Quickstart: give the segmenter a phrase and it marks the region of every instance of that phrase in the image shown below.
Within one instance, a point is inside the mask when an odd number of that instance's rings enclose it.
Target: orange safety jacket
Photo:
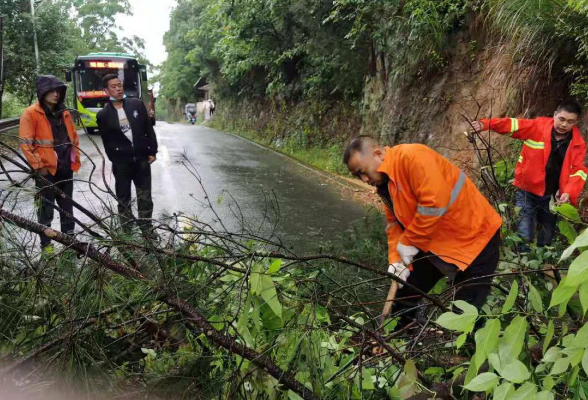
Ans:
[[[25,109],[20,120],[19,135],[21,149],[27,160],[33,169],[47,168],[52,175],[56,174],[58,158],[53,145],[53,135],[51,126],[40,103],[37,103]],[[81,165],[79,147],[79,138],[70,114],[68,111],[63,111],[63,117],[72,146],[71,151],[71,167],[74,172],[78,171]]]
[[[483,125],[485,130],[490,130],[524,141],[522,150],[516,165],[514,182],[515,186],[538,196],[543,196],[545,192],[545,180],[546,168],[551,150],[551,141],[554,118],[540,117],[535,119],[502,118],[484,119],[480,121]],[[588,170],[584,164],[584,160],[586,152],[586,144],[578,128],[574,127],[572,131],[572,137],[563,162],[559,182],[559,193],[569,193],[572,204],[576,205],[585,183]]]
[[[403,144],[391,148],[386,146],[385,158],[378,171],[386,174],[389,178],[388,187],[393,207],[393,211],[386,207],[389,264],[402,260],[396,249],[398,242],[415,247],[424,252],[430,252],[464,271],[480,253],[502,225],[502,219],[469,178],[451,162],[428,147],[420,144]]]

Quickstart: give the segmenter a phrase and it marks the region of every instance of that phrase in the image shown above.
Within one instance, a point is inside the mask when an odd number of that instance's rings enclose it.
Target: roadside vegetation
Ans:
[[[588,327],[583,320],[588,307],[585,250],[588,246],[588,232],[573,206],[559,207],[561,235],[554,245],[522,256],[515,249],[520,240],[512,231],[512,220],[505,219],[500,263],[488,301],[480,312],[463,301],[451,302],[455,288],[443,280],[428,294],[422,293],[417,323],[397,329],[397,315],[393,313],[380,325],[379,316],[391,277],[386,271],[386,243],[381,214],[375,210],[332,244],[321,244],[318,253],[294,254],[273,237],[260,236],[258,222],[250,226],[245,215],[239,215],[243,225],[228,232],[220,219],[212,225],[186,215],[173,215],[155,222],[159,240],[146,239],[139,234],[123,235],[118,227],[113,198],[101,199],[102,208],[89,210],[76,203],[76,212],[90,222],[79,222],[82,231],[74,237],[44,230],[60,245],[54,256],[41,256],[31,243],[42,228],[31,213],[11,207],[28,194],[21,177],[3,195],[0,271],[0,355],[3,386],[31,394],[40,386],[70,394],[97,393],[105,397],[152,398],[358,399],[479,398],[486,392],[494,399],[527,399],[584,398],[588,391]],[[507,202],[498,204],[504,215],[516,215],[505,190],[511,177],[505,163],[498,162],[492,196],[504,196]],[[3,139],[2,163],[24,172],[31,171]],[[208,209],[214,216],[216,207],[229,206],[239,214],[238,204],[218,204],[209,198]],[[194,167],[186,159],[183,166],[193,172],[194,184],[205,190]],[[265,223],[271,225],[279,215],[267,214]]]
[[[418,323],[397,329],[398,315],[392,313],[381,326],[378,318],[392,278],[386,271],[386,244],[382,216],[375,210],[334,243],[322,243],[310,254],[294,254],[275,238],[258,234],[234,202],[228,205],[207,198],[209,211],[229,205],[243,223],[238,229],[227,230],[220,219],[211,224],[189,215],[171,215],[156,222],[157,241],[119,232],[113,193],[100,194],[100,208],[89,210],[76,203],[81,232],[73,238],[50,230],[59,247],[55,255],[42,257],[31,243],[41,229],[33,213],[19,208],[19,198],[30,194],[30,168],[14,146],[14,136],[0,137],[0,164],[8,188],[0,193],[0,385],[28,394],[42,388],[129,398],[204,399],[494,399],[586,399],[588,395],[588,229],[579,212],[571,206],[558,206],[560,234],[552,247],[518,253],[511,181],[515,159],[497,157],[498,151],[478,139],[467,143],[477,151],[478,163],[468,171],[504,218],[500,262],[487,303],[480,311],[463,302],[452,302],[455,287],[444,280],[420,300]],[[530,75],[547,81],[560,81],[564,91],[587,101],[588,4],[583,1],[526,0],[285,1],[179,0],[165,39],[170,54],[160,73],[162,104],[176,110],[192,99],[194,82],[203,76],[214,85],[218,113],[214,125],[241,133],[329,171],[344,173],[338,158],[346,138],[363,130],[371,93],[365,89],[378,79],[384,92],[400,86],[426,84],[448,65],[460,33],[481,25],[496,55],[507,53]],[[40,27],[54,42],[42,45],[43,71],[59,74],[79,50],[137,49],[141,42],[120,40],[105,20],[128,7],[127,1],[48,1],[39,12]],[[31,100],[34,64],[30,56],[16,57],[20,49],[31,45],[26,2],[0,1],[2,11],[20,16],[7,38],[9,58],[4,111],[14,115]],[[205,190],[194,167],[184,159],[197,187]],[[60,36],[49,36],[49,27],[70,44],[57,48]],[[277,215],[268,215],[265,223],[271,226]],[[88,182],[87,196],[98,196]],[[72,16],[67,11],[74,5],[79,13]]]

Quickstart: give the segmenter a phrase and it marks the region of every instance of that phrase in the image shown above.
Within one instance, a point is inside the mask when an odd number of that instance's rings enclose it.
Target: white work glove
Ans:
[[[402,243],[398,242],[397,247],[397,249],[396,249],[400,256],[404,264],[408,266],[408,265],[412,264],[414,257],[418,254],[419,250],[419,249],[413,246],[411,246],[403,245]]]
[[[410,271],[407,266],[400,262],[397,262],[390,265],[389,264],[388,272],[405,281],[407,280],[410,274]],[[398,283],[398,288],[402,288],[403,284],[399,282]]]

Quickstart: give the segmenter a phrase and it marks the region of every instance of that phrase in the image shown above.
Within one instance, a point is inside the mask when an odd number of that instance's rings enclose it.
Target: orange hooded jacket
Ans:
[[[459,169],[448,160],[426,146],[419,144],[403,144],[391,148],[386,146],[385,158],[378,171],[386,174],[389,178],[388,187],[394,210],[386,208],[389,263],[399,262],[401,258],[396,249],[398,242],[415,247],[424,252],[431,252],[447,262],[455,265],[462,270],[466,269],[484,248],[502,224],[502,219],[469,178]]]
[[[480,120],[486,130],[490,130],[524,141],[522,150],[515,168],[514,186],[542,197],[545,193],[545,181],[546,167],[551,153],[551,136],[554,123],[553,118],[541,117],[534,119],[497,118]],[[577,206],[579,197],[586,181],[588,169],[584,166],[584,160],[586,153],[586,145],[578,128],[574,127],[572,131],[572,137],[563,162],[559,182],[559,193],[569,193],[571,203]]]
[[[21,117],[19,132],[19,136],[21,143],[21,149],[27,160],[33,169],[47,168],[52,175],[56,175],[58,158],[53,146],[53,135],[50,124],[40,104],[36,103],[25,110]],[[79,138],[70,114],[68,111],[64,111],[63,116],[64,122],[67,128],[69,138],[72,144],[71,150],[72,154],[71,167],[74,172],[78,171],[81,165],[79,147]]]

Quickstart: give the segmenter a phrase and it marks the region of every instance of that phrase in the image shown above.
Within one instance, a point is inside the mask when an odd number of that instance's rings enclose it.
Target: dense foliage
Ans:
[[[357,100],[361,97],[365,75],[376,73],[376,64],[381,63],[386,75],[391,74],[394,78],[406,73],[430,71],[443,66],[451,33],[459,29],[471,4],[464,0],[429,1],[425,0],[364,2],[355,0],[319,1],[302,1],[283,0],[275,1],[181,0],[172,15],[172,24],[165,41],[170,57],[164,64],[162,70],[162,94],[168,98],[185,102],[193,97],[192,89],[183,80],[193,83],[203,76],[216,84],[216,94],[222,96],[264,96],[293,99],[304,97]]]
[[[144,46],[142,39],[135,37],[123,37],[118,32],[113,18],[120,13],[130,13],[131,9],[127,0],[47,0],[42,2],[36,2],[35,21],[40,61],[39,72],[43,74],[53,74],[64,80],[65,71],[72,66],[76,56],[86,54],[92,51],[127,51],[141,56]],[[0,0],[0,15],[4,15],[4,82],[0,82],[0,109],[5,113],[5,117],[16,117],[23,107],[29,105],[36,95],[35,86],[36,67],[33,36],[33,23],[29,0]],[[5,93],[11,94],[7,98],[10,104],[2,105]]]
[[[569,1],[555,0],[538,1],[526,0],[422,0],[370,1],[350,0],[322,1],[264,0],[260,1],[204,0],[180,0],[172,16],[170,29],[165,40],[170,57],[163,65],[161,74],[162,94],[171,101],[183,103],[194,100],[193,85],[202,78],[214,83],[216,97],[235,98],[245,95],[250,99],[257,97],[297,101],[315,98],[330,102],[339,100],[360,103],[366,82],[377,75],[384,87],[429,77],[445,67],[461,40],[469,41],[473,51],[483,51],[485,45],[493,57],[505,52],[528,73],[530,66],[545,82],[556,81],[573,94],[583,99],[587,98],[587,38],[588,7],[584,0]]]
[[[131,392],[162,397],[195,398],[318,399],[407,399],[419,395],[466,399],[486,391],[494,399],[526,399],[585,398],[588,394],[588,328],[583,317],[588,309],[587,253],[588,233],[573,206],[561,206],[555,210],[561,215],[560,230],[566,235],[552,247],[519,255],[515,246],[522,240],[504,225],[501,260],[487,304],[479,311],[463,301],[450,302],[455,289],[444,280],[419,304],[418,325],[399,329],[395,313],[379,325],[378,314],[389,282],[384,271],[370,265],[384,265],[386,243],[379,214],[373,215],[330,251],[347,255],[349,260],[327,255],[299,257],[288,252],[269,252],[266,243],[246,239],[248,235],[213,229],[205,223],[186,218],[159,221],[160,232],[165,234],[165,242],[158,246],[107,230],[113,238],[97,241],[104,255],[71,242],[55,256],[40,258],[26,245],[28,234],[8,224],[3,226],[0,262],[0,354],[8,364],[1,372],[14,375],[19,385],[40,384],[57,372],[64,383],[84,382],[88,389],[121,394]],[[184,312],[192,307],[211,325],[205,329]],[[305,392],[278,378],[285,373],[310,391]],[[242,357],[239,346],[252,350],[257,356]],[[182,308],[170,296],[181,299],[187,305]],[[75,249],[82,252],[81,260],[74,257]],[[217,334],[227,342],[220,347]],[[28,223],[13,219],[23,228]],[[4,212],[6,222],[14,218]],[[28,384],[17,378],[24,375]]]

